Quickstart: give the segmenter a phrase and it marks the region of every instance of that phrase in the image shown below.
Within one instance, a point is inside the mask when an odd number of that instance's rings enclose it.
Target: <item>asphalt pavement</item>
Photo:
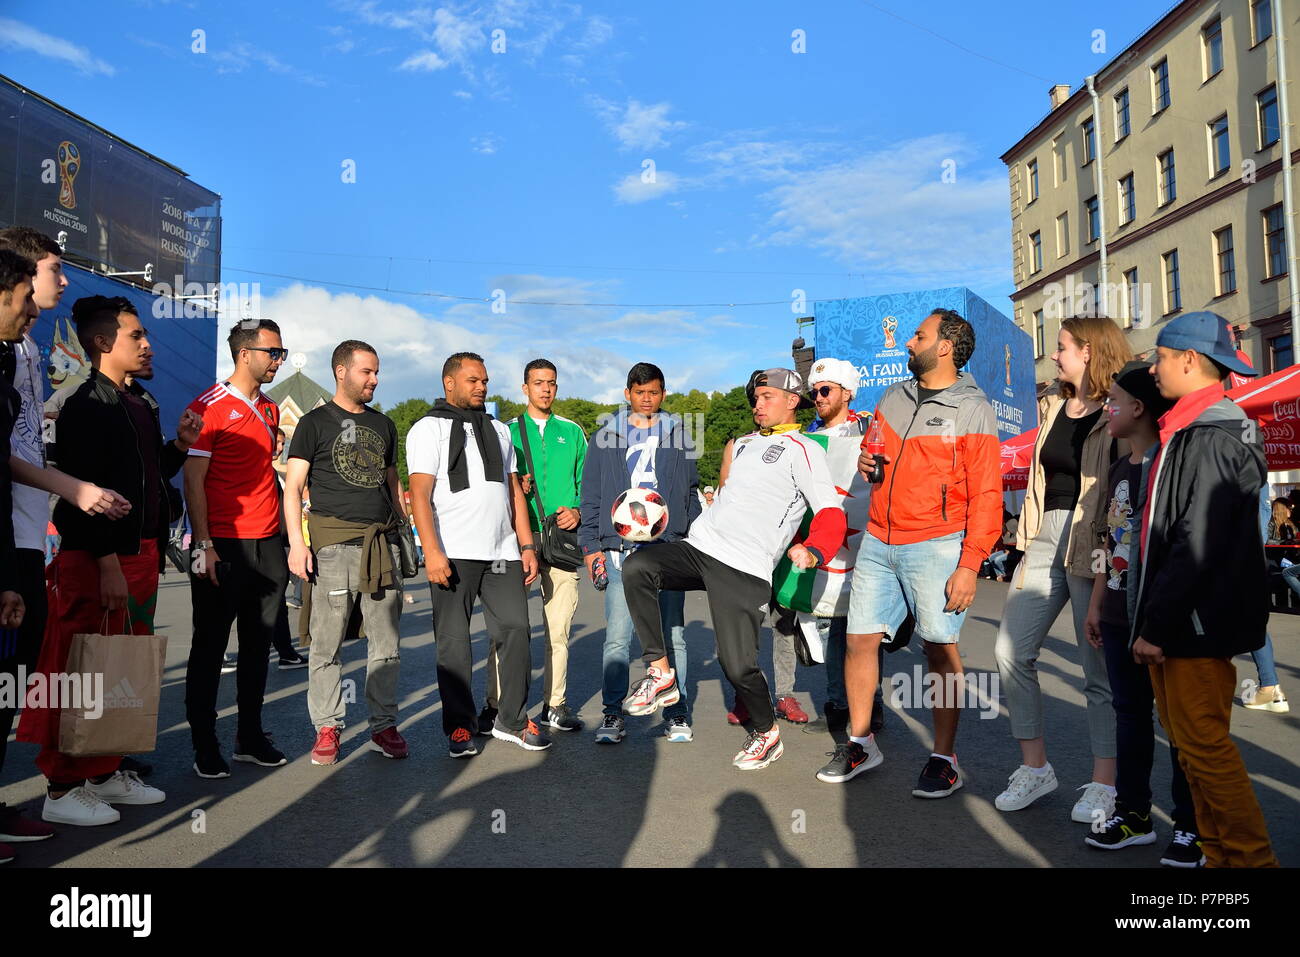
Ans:
[[[718,665],[705,595],[688,594],[686,612],[694,742],[668,743],[660,718],[628,718],[629,735],[619,746],[595,745],[591,731],[599,721],[603,598],[584,582],[571,642],[569,701],[588,725],[581,733],[557,733],[549,751],[528,753],[507,742],[478,738],[481,754],[470,760],[451,760],[441,728],[427,584],[407,582],[415,603],[404,608],[399,728],[412,747],[409,760],[389,760],[369,749],[364,696],[365,640],[344,644],[344,676],[356,686],[338,765],[320,768],[309,763],[314,734],[306,710],[307,670],[269,671],[263,723],[291,761],[277,770],[236,763],[228,780],[203,780],[194,775],[183,701],[191,615],[188,581],[171,570],[160,585],[156,630],[169,638],[157,751],[150,783],[168,793],[160,806],[122,807],[120,823],[96,828],[61,827],[53,840],[19,845],[19,859],[6,867],[391,866],[788,866],[1155,867],[1169,836],[1169,761],[1161,735],[1153,781],[1159,839],[1154,845],[1104,853],[1083,844],[1087,826],[1069,821],[1076,789],[1088,783],[1091,768],[1079,666],[1067,611],[1053,626],[1038,666],[1046,699],[1047,749],[1061,784],[1057,791],[1022,811],[1005,815],[992,805],[1020,758],[1001,701],[976,699],[962,717],[957,750],[967,786],[946,800],[919,800],[909,794],[931,747],[929,717],[922,700],[889,709],[879,741],[885,763],[844,785],[823,784],[813,777],[835,744],[824,730],[807,731],[781,722],[785,755],[765,770],[743,773],[730,764],[745,735],[724,721],[730,693]],[[1300,700],[1287,716],[1234,707],[1232,725],[1283,865],[1300,865]],[[1008,585],[982,580],[960,642],[974,687],[996,694],[993,645]],[[38,816],[44,785],[34,766],[35,746],[11,742],[0,780],[0,801],[27,805]],[[1300,694],[1300,615],[1274,613],[1271,624],[1282,687]],[[535,587],[530,603],[534,676],[529,702],[538,711],[544,646],[540,598]],[[806,710],[819,712],[826,696],[824,668],[798,670],[797,691]],[[228,758],[233,743],[235,678],[222,677],[218,731]],[[474,615],[475,695],[481,706],[487,640],[481,612]],[[911,648],[886,657],[885,673],[912,675],[924,659]],[[771,675],[771,634],[764,630],[760,661]],[[1257,677],[1250,657],[1236,659],[1239,680]]]

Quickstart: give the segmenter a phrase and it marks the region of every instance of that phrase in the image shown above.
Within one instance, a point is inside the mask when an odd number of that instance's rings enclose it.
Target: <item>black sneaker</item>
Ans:
[[[307,658],[295,651],[291,657],[281,656],[278,661],[278,666],[279,670],[293,670],[307,667],[309,663]]]
[[[482,736],[491,736],[493,727],[498,713],[498,709],[485,706],[480,712],[477,719],[477,733]]]
[[[207,779],[217,779],[230,777],[230,768],[218,750],[206,752],[197,752],[193,766],[194,770],[199,777]]]
[[[931,756],[922,772],[912,793],[916,797],[936,799],[945,797],[962,787],[964,783],[958,770],[946,759]]]
[[[544,707],[539,724],[557,731],[569,732],[582,730],[583,722],[572,713],[568,706],[563,704],[557,707]]]
[[[498,724],[493,725],[490,733],[495,738],[514,743],[524,749],[531,751],[540,751],[549,748],[552,744],[551,740],[541,733],[535,722],[528,720],[524,728],[517,731],[512,731]]]
[[[465,728],[457,728],[451,733],[449,741],[449,755],[453,758],[466,758],[474,756],[479,753],[473,742],[471,733]]]
[[[624,719],[621,715],[607,714],[603,717],[602,723],[595,732],[595,743],[610,744],[617,744],[622,740],[626,732]]]
[[[873,742],[868,749],[854,741],[850,741],[838,745],[834,752],[829,752],[832,760],[816,773],[817,779],[829,783],[841,783],[846,782],[861,773],[877,766],[883,762],[883,755]]]
[[[153,766],[146,762],[140,761],[129,756],[124,756],[121,760],[118,770],[134,772],[138,776],[142,778],[146,777],[152,773]]]
[[[223,675],[233,673],[237,671],[237,662],[235,656],[228,654],[224,654],[220,672]]]
[[[824,707],[824,712],[827,730],[833,733],[841,733],[847,731],[850,714],[848,707],[842,708],[828,701]]]
[[[1196,868],[1204,866],[1206,859],[1203,854],[1198,834],[1194,831],[1175,829],[1173,836],[1160,861],[1162,865],[1178,868]]]
[[[287,764],[287,758],[275,748],[267,737],[261,735],[257,740],[248,742],[249,746],[246,749],[237,737],[232,758],[237,761],[256,764],[263,767],[277,767]]]
[[[1140,815],[1132,811],[1117,811],[1113,816],[1101,824],[1085,837],[1085,844],[1105,850],[1115,850],[1130,846],[1152,844],[1157,840],[1149,814]]]

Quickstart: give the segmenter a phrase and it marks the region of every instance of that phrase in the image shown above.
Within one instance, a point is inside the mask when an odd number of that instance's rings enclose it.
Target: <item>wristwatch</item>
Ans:
[[[192,550],[199,551],[205,551],[214,547],[212,540],[199,540],[192,545]]]
[[[536,551],[536,544],[526,544],[521,546],[521,551],[526,550],[531,550]]]

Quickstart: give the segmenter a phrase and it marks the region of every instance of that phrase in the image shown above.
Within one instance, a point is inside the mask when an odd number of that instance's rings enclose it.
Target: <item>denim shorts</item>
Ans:
[[[887,545],[869,532],[864,532],[853,573],[847,628],[848,634],[895,634],[910,610],[916,619],[915,635],[922,640],[938,644],[957,643],[965,613],[944,612],[947,601],[945,585],[960,561],[964,530],[946,536],[911,544]]]

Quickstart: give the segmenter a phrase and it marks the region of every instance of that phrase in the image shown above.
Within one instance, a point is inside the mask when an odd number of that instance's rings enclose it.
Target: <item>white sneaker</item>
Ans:
[[[1001,811],[1016,811],[1026,807],[1041,797],[1055,790],[1058,782],[1050,763],[1046,774],[1037,774],[1026,765],[1021,765],[1010,777],[1007,789],[995,799],[995,806]]]
[[[1079,788],[1084,793],[1078,800],[1071,811],[1071,820],[1081,823],[1107,822],[1115,813],[1115,795],[1104,785],[1097,782],[1092,782]]]
[[[1289,713],[1289,702],[1279,685],[1265,689],[1261,688],[1256,689],[1248,702],[1243,694],[1243,704],[1247,709],[1268,711],[1274,713]]]
[[[89,791],[82,785],[67,792],[60,798],[56,799],[46,796],[42,813],[42,819],[47,822],[81,826],[95,826],[114,823],[120,820],[120,812],[106,803]]]
[[[162,803],[165,799],[165,793],[159,789],[144,784],[136,772],[118,770],[106,781],[101,784],[88,781],[85,787],[94,795],[104,802],[111,804],[144,805]]]

